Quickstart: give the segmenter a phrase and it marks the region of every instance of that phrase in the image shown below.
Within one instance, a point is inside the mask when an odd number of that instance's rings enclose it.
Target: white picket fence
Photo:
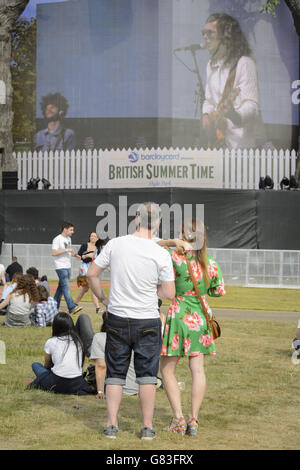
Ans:
[[[81,150],[76,151],[34,152],[13,153],[18,163],[18,190],[26,190],[28,181],[32,178],[44,178],[51,182],[50,190],[57,189],[96,189],[102,187],[100,183],[102,150]],[[295,174],[297,155],[296,151],[282,150],[251,150],[228,150],[222,151],[221,161],[223,189],[258,189],[259,177],[269,175],[273,179],[275,190],[280,188],[280,182],[284,176],[289,177]],[[134,151],[139,152],[139,149],[128,149],[128,153]],[[112,153],[125,151],[117,149],[111,151]],[[42,183],[39,183],[39,189],[42,189]],[[146,149],[157,151],[161,149]],[[167,149],[172,153],[174,149]]]

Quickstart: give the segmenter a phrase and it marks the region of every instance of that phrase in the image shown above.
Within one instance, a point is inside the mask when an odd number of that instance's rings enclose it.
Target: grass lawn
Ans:
[[[291,342],[294,337],[296,326],[293,322],[222,319],[222,335],[217,341],[217,356],[206,358],[207,391],[199,416],[199,434],[194,438],[168,435],[162,430],[170,422],[171,412],[165,392],[161,389],[157,393],[154,423],[158,438],[150,442],[139,440],[139,433],[141,416],[138,397],[124,397],[119,416],[119,433],[116,441],[104,439],[101,434],[106,418],[105,402],[98,400],[93,396],[83,397],[56,395],[36,390],[26,390],[23,384],[24,378],[33,377],[30,364],[34,361],[43,361],[43,345],[51,335],[51,328],[40,329],[31,327],[21,330],[0,326],[0,339],[6,343],[7,355],[7,364],[0,366],[0,449],[34,449],[86,449],[127,450],[138,449],[158,450],[213,449],[299,449],[300,366],[291,364]],[[210,299],[210,305],[222,308],[259,308],[264,300],[270,302],[269,310],[297,310],[300,300],[298,291],[288,290],[227,288],[228,299]],[[183,359],[179,363],[177,379],[185,382],[185,389],[182,393],[185,415],[189,410],[191,384],[187,360]],[[101,317],[96,315],[92,304],[83,303],[84,311],[90,314],[95,331],[99,331]],[[85,300],[90,300],[88,293]]]
[[[286,289],[272,288],[268,289],[256,288],[250,288],[231,286],[226,286],[226,296],[219,298],[207,298],[210,306],[218,308],[260,310],[289,311],[300,311],[300,289]],[[92,300],[90,289],[87,294],[83,297],[82,302],[91,302]],[[70,289],[74,300],[78,294],[78,287]],[[57,282],[55,281],[51,281],[51,286],[55,293]],[[104,286],[104,291],[107,296],[109,293],[109,288]],[[163,305],[167,306],[169,302],[164,300]]]

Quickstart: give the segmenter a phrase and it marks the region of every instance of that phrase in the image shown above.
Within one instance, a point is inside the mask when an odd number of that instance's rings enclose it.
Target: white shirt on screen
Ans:
[[[237,63],[236,73],[234,82],[233,89],[240,89],[238,96],[234,99],[233,104],[235,109],[239,114],[242,120],[242,127],[237,127],[227,118],[227,129],[225,133],[225,140],[227,148],[254,148],[256,140],[258,120],[260,112],[257,71],[255,61],[250,57],[242,56]],[[216,111],[218,103],[220,102],[230,70],[230,66],[224,65],[224,58],[213,65],[210,60],[207,65],[205,99],[203,106],[203,114]]]

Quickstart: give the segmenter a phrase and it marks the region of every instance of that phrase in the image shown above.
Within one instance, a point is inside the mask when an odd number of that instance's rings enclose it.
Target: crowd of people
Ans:
[[[40,327],[44,327],[52,324],[54,316],[58,313],[56,301],[50,295],[50,289],[47,276],[42,276],[40,280],[38,270],[34,267],[29,267],[24,275],[22,272],[15,272],[12,276],[11,280],[5,281],[1,292],[0,311],[0,315],[5,315],[3,325],[10,327],[25,327],[33,325]]]
[[[106,400],[107,420],[103,433],[105,438],[116,439],[119,430],[118,417],[123,395],[139,395],[142,415],[141,439],[150,440],[154,438],[153,419],[157,387],[161,387],[165,390],[172,412],[171,422],[164,431],[183,435],[196,436],[198,428],[198,417],[206,389],[205,355],[216,354],[215,341],[211,325],[212,313],[205,296],[221,297],[226,293],[220,265],[206,252],[206,231],[202,221],[194,220],[182,225],[180,238],[165,240],[155,239],[161,220],[161,210],[157,204],[149,202],[139,205],[136,215],[136,231],[132,234],[111,239],[105,245],[93,231],[88,241],[82,245],[77,254],[71,246],[71,237],[74,232],[74,225],[68,221],[63,223],[60,235],[53,239],[52,252],[59,282],[53,298],[50,293],[49,283],[45,277],[39,278],[38,270],[32,266],[24,273],[14,272],[10,280],[5,280],[0,308],[5,314],[3,325],[7,327],[52,327],[52,333],[44,346],[44,363],[35,362],[31,365],[36,378],[29,383],[28,388],[67,394],[86,395],[94,394],[99,400]],[[71,259],[72,255],[80,259],[79,288],[78,302],[90,287],[97,314],[99,302],[105,306],[100,332],[95,333],[89,315],[84,313],[79,314],[75,325],[72,314],[81,312],[81,307],[73,301],[70,291]],[[182,405],[180,387],[176,377],[176,369],[181,358],[186,358],[191,375],[191,393],[190,408],[186,417]],[[110,269],[110,291],[108,299],[102,290],[100,275],[106,269]],[[161,313],[159,307],[162,298],[171,301],[167,316]],[[86,356],[95,366],[89,366],[93,378],[86,376],[83,369]],[[69,313],[59,311],[62,295],[66,302]],[[299,348],[299,327],[294,342],[295,348]],[[159,376],[159,369],[162,376],[162,385]]]

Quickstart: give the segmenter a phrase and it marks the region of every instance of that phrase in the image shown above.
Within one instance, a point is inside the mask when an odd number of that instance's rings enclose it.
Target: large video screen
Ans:
[[[276,17],[261,12],[263,0],[68,0],[30,3],[23,15],[36,14],[37,33],[36,66],[36,131],[34,147],[40,150],[82,148],[196,147],[213,148],[295,148],[298,122],[298,106],[299,44],[291,14],[284,1],[276,8]],[[58,131],[52,132],[58,120],[60,124]]]

